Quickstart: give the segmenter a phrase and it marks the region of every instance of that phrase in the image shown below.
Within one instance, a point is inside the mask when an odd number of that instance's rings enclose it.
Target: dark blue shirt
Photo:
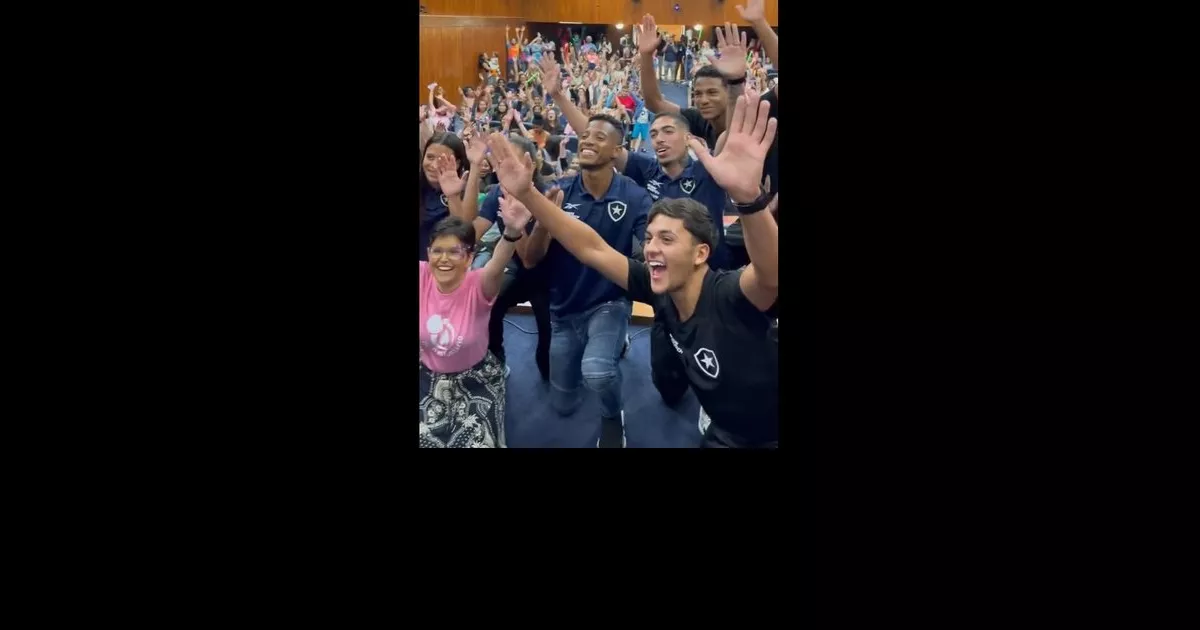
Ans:
[[[427,261],[428,254],[429,240],[433,230],[437,223],[449,215],[448,202],[445,196],[438,190],[431,188],[427,188],[422,200],[424,208],[424,216],[419,229],[419,261]]]
[[[641,241],[644,236],[648,213],[652,200],[645,190],[628,177],[615,173],[608,191],[597,200],[583,186],[582,173],[559,181],[558,185],[564,192],[563,211],[587,223],[614,249],[626,256],[632,255],[634,238]],[[550,269],[550,310],[555,317],[581,313],[601,303],[625,298],[625,291],[604,277],[597,271],[585,266],[556,241],[551,241],[546,257],[540,264]]]
[[[629,152],[624,174],[640,185],[645,186],[649,194],[654,201],[664,198],[670,199],[691,198],[708,208],[715,239],[708,261],[709,266],[714,269],[724,269],[730,261],[723,236],[724,230],[723,216],[728,196],[708,173],[701,162],[687,158],[688,163],[678,178],[673,179],[664,171],[656,158],[647,154]]]
[[[505,228],[503,217],[499,213],[499,201],[503,194],[499,185],[488,192],[479,210],[478,216],[493,223],[503,235]],[[510,263],[510,267],[520,271],[525,268],[521,262],[519,256],[514,253],[512,258],[516,265]],[[544,193],[554,186],[554,182],[536,183],[539,190]],[[534,222],[530,223],[524,227],[527,235],[533,232]]]

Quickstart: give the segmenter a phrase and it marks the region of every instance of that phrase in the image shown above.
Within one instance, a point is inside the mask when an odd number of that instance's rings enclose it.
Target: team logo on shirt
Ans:
[[[443,206],[448,207],[448,200],[446,195],[442,194],[440,197],[440,202],[441,202]]]
[[[620,201],[613,201],[608,203],[608,214],[613,222],[618,222],[625,216],[627,207],[625,203]]]
[[[675,339],[672,335],[668,334],[668,336],[672,344],[675,349],[679,354],[683,354],[683,351]]]
[[[464,340],[463,336],[457,335],[454,327],[448,319],[438,314],[432,314],[426,322],[426,329],[429,334],[429,339],[421,344],[439,357],[445,357],[453,355],[462,347]]]
[[[565,210],[574,210],[580,207],[582,205],[579,203],[567,203],[563,206]]]
[[[681,181],[680,186],[682,190],[685,194],[691,195],[696,186],[696,180],[692,178],[686,178]]]
[[[716,379],[719,374],[719,363],[714,352],[706,348],[700,348],[694,355],[697,364],[704,373],[710,377]]]

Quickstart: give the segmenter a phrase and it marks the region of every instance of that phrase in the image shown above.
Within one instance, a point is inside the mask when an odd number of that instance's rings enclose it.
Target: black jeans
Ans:
[[[551,335],[549,300],[549,290],[545,270],[536,269],[522,269],[515,274],[505,271],[499,295],[492,309],[489,321],[489,350],[503,363],[507,362],[504,347],[504,317],[509,309],[522,302],[529,301],[535,316],[538,337],[535,358],[538,369],[543,380],[549,380],[549,358]]]

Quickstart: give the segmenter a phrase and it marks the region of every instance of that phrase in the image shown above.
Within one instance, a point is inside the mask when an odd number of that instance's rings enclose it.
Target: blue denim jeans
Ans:
[[[631,314],[631,302],[623,299],[600,304],[585,312],[551,319],[550,369],[551,403],[556,412],[562,415],[570,415],[580,406],[583,396],[582,385],[599,394],[603,416],[618,417],[622,408],[621,392],[622,382],[619,360]]]

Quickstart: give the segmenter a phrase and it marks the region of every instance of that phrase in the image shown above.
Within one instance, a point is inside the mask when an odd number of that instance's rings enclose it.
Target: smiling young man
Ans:
[[[559,242],[551,243],[550,234],[540,225],[533,230],[525,254],[525,265],[549,267],[551,325],[550,366],[551,404],[560,415],[571,415],[582,402],[582,385],[599,394],[602,411],[599,447],[623,447],[625,443],[619,358],[623,350],[632,306],[622,287],[618,286],[568,253]],[[558,182],[562,192],[564,216],[586,226],[610,248],[626,257],[632,253],[634,241],[644,234],[651,197],[629,178],[617,173],[613,164],[625,134],[620,123],[608,115],[593,116],[579,134],[578,159],[580,174]],[[501,185],[519,198],[517,188],[532,188],[532,177],[526,172],[528,180],[513,188],[501,179]],[[510,150],[513,146],[505,139],[502,146]]]
[[[709,156],[695,138],[691,145],[715,181],[726,190],[742,217],[751,263],[738,271],[712,271],[706,264],[714,242],[708,211],[694,199],[661,200],[652,207],[644,241],[645,265],[631,259],[588,226],[568,216],[529,183],[531,162],[520,159],[502,135],[492,134],[489,143],[499,180],[530,210],[540,226],[583,263],[626,290],[632,299],[652,303],[656,312],[662,310],[673,347],[684,362],[688,380],[712,421],[705,432],[705,447],[778,447],[778,416],[777,346],[772,337],[772,319],[765,314],[778,297],[778,229],[770,212],[763,212],[770,202],[760,186],[763,159],[775,135],[777,122],[767,119],[768,106],[751,93],[740,98],[733,113],[724,151],[717,157]]]
[[[726,115],[728,99],[726,83],[721,73],[712,67],[704,67],[698,70],[692,84],[692,97],[695,108],[684,108],[663,98],[658,83],[650,53],[656,49],[660,41],[653,16],[646,14],[641,25],[634,25],[639,29],[640,73],[641,88],[647,109],[658,115],[670,113],[680,114],[689,124],[689,133],[705,140],[709,150],[716,146],[717,139],[727,126]]]

